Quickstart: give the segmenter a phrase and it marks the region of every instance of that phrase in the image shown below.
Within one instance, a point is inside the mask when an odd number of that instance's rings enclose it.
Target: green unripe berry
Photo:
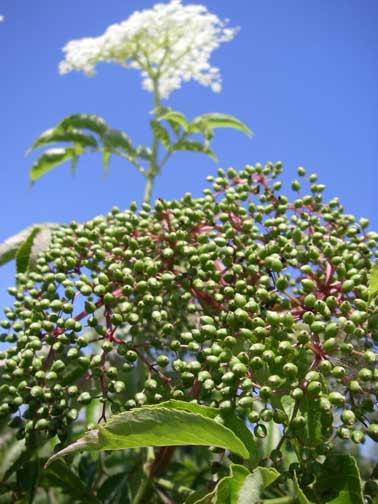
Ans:
[[[40,419],[36,422],[35,427],[36,430],[45,430],[47,429],[49,425],[49,421],[47,419],[41,418],[43,419]]]
[[[372,440],[377,442],[378,440],[378,424],[374,423],[370,424],[367,430],[367,433],[368,435]]]
[[[43,391],[42,387],[38,386],[33,386],[30,391],[31,396],[37,398],[38,398],[43,396]]]
[[[265,400],[270,398],[272,394],[272,390],[271,387],[267,386],[262,386],[260,389],[260,395],[261,399],[265,399]]]
[[[231,410],[232,409],[232,405],[231,401],[228,400],[224,400],[226,401],[222,401],[219,405],[219,408],[221,412],[226,412]]]
[[[159,355],[156,360],[157,364],[161,367],[166,367],[169,363],[169,357],[165,355]]]
[[[288,280],[283,276],[279,276],[276,280],[276,288],[281,291],[285,290],[288,286]]]
[[[296,431],[300,431],[305,427],[306,421],[305,417],[301,415],[297,415],[292,421],[291,424],[292,428]]]
[[[115,298],[113,294],[109,292],[106,292],[103,297],[104,304],[112,306],[115,302]]]
[[[322,359],[318,366],[319,371],[323,374],[326,375],[330,373],[332,369],[332,365],[330,361],[326,359]]]
[[[303,177],[307,174],[306,173],[305,169],[301,166],[300,165],[297,169],[297,172],[299,176]]]
[[[145,381],[144,385],[147,390],[156,390],[157,386],[158,385],[156,380],[152,379],[149,379]]]
[[[113,313],[111,316],[111,321],[113,325],[117,327],[122,325],[123,323],[123,317],[121,314],[117,313]]]
[[[248,322],[249,318],[248,312],[240,308],[239,308],[234,312],[235,314],[235,316],[238,322],[244,324]]]
[[[135,351],[131,350],[128,350],[125,356],[128,362],[135,362],[137,360],[138,356],[138,355]]]
[[[92,398],[90,394],[91,393],[86,392],[82,392],[79,396],[77,400],[82,404],[88,404],[91,402]]]
[[[296,192],[300,190],[301,186],[300,182],[297,180],[293,180],[291,183],[291,187],[293,191],[297,191]]]
[[[312,280],[307,278],[301,280],[302,287],[304,291],[309,293],[314,290],[315,286],[315,282]]]
[[[77,419],[78,415],[78,410],[74,408],[71,408],[66,415],[67,419],[70,421],[75,421]]]
[[[308,382],[317,381],[320,379],[320,374],[316,371],[310,371],[306,374],[305,378]]]
[[[234,301],[237,307],[241,308],[247,304],[247,299],[242,295],[238,293],[236,293],[234,299]]]
[[[260,413],[260,419],[264,422],[269,422],[272,420],[273,416],[273,412],[271,409],[265,408]]]
[[[307,391],[311,398],[312,397],[318,397],[322,390],[322,386],[321,382],[317,381],[312,381],[308,383],[307,387]]]
[[[253,398],[250,396],[247,396],[240,398],[238,402],[238,406],[242,408],[249,408],[252,406],[253,402]]]
[[[325,323],[321,321],[315,321],[311,323],[311,329],[314,333],[319,334],[323,332],[325,327]]]
[[[323,348],[326,353],[329,353],[333,351],[337,348],[337,341],[334,337],[327,339],[323,344]]]
[[[71,385],[73,386],[68,387],[67,392],[69,396],[73,397],[77,395],[78,393],[78,387],[75,385]]]
[[[66,318],[64,325],[66,329],[70,330],[74,330],[76,326],[76,320],[73,318],[68,318],[67,320]]]
[[[303,330],[298,333],[297,338],[299,344],[304,345],[310,341],[310,334],[305,330]]]
[[[354,380],[351,380],[349,383],[348,387],[351,393],[354,394],[359,394],[363,392],[363,391],[358,381]]]
[[[344,378],[343,377],[345,376],[346,372],[345,368],[341,366],[335,366],[332,370],[331,375],[338,379]]]
[[[321,397],[319,401],[319,407],[322,412],[327,412],[331,410],[332,406],[330,401],[325,397]],[[332,419],[333,421],[333,417],[332,415]]]
[[[352,291],[354,287],[354,281],[352,280],[347,280],[343,282],[342,286],[342,290],[344,293],[348,293]]]
[[[341,393],[334,391],[329,394],[328,398],[331,403],[332,404],[338,406],[343,406],[345,403],[345,398]]]
[[[296,378],[296,377],[298,374],[298,367],[294,364],[290,362],[286,363],[288,364],[285,364],[283,368],[282,368],[285,375],[286,376],[289,378]]]
[[[248,414],[248,420],[252,423],[257,423],[259,421],[260,417],[260,416],[259,412],[255,410],[251,410]]]
[[[269,385],[275,388],[279,387],[282,381],[281,377],[277,375],[271,375],[270,377],[269,375],[268,381]]]
[[[337,336],[338,331],[338,327],[336,323],[332,322],[328,324],[327,325],[325,328],[325,334],[327,339],[329,338],[333,338],[336,336]]]
[[[346,440],[350,439],[351,435],[349,428],[343,427],[339,427],[337,430],[337,436],[341,439]]]
[[[125,390],[126,386],[124,382],[122,381],[115,381],[113,386],[116,393],[121,393]]]
[[[354,424],[356,420],[356,417],[353,411],[349,410],[344,410],[341,414],[341,420],[345,425],[350,426]]]
[[[298,387],[296,387],[291,391],[291,395],[295,400],[299,400],[303,398],[304,393],[302,389]]]
[[[272,325],[275,326],[279,324],[280,320],[280,314],[274,311],[267,311],[266,318],[267,316],[267,322]]]
[[[262,424],[257,424],[254,429],[254,435],[258,438],[262,439],[266,437],[267,435],[267,428]]]
[[[359,370],[358,374],[358,378],[363,382],[369,381],[372,379],[373,375],[372,371],[371,370],[366,368],[363,368]]]
[[[242,376],[246,374],[247,370],[246,366],[243,363],[239,362],[240,363],[235,363],[231,368],[233,373],[237,376]]]

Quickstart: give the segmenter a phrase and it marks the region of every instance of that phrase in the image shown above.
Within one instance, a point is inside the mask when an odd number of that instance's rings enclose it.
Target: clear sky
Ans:
[[[286,168],[284,179],[287,183],[294,175],[298,164],[318,173],[321,182],[327,185],[327,197],[339,196],[348,212],[369,218],[374,229],[378,229],[377,176],[378,56],[378,2],[374,0],[263,0],[192,0],[192,3],[203,3],[221,18],[229,18],[231,26],[240,25],[241,31],[231,43],[225,44],[213,54],[213,63],[220,67],[223,78],[223,92],[217,95],[197,84],[189,84],[172,94],[169,104],[191,116],[215,110],[235,115],[248,124],[256,135],[252,140],[235,131],[219,130],[213,145],[222,167],[242,168],[244,164],[282,159]],[[29,192],[28,187],[28,170],[34,158],[24,158],[25,150],[40,133],[71,113],[84,112],[102,115],[112,127],[124,129],[136,143],[149,142],[148,113],[151,108],[151,95],[141,89],[139,73],[112,65],[99,66],[96,78],[88,78],[78,73],[58,76],[57,66],[62,57],[61,49],[70,39],[99,35],[111,24],[127,18],[134,10],[148,8],[155,3],[151,0],[0,0],[0,12],[6,19],[0,24],[1,104],[0,127],[1,157],[0,240],[35,222],[84,220],[109,210],[114,204],[124,209],[132,199],[141,200],[144,182],[134,168],[115,158],[111,160],[108,179],[104,181],[100,158],[94,155],[79,160],[76,178],[70,178],[70,166],[62,166],[44,177]],[[211,160],[196,154],[176,154],[158,181],[154,195],[167,198],[178,197],[188,191],[200,196],[206,175],[215,173],[216,167]],[[7,303],[6,286],[13,284],[13,266],[0,268],[0,307]]]

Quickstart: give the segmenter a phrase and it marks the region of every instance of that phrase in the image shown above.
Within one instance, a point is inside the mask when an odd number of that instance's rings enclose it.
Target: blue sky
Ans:
[[[235,131],[219,130],[213,145],[222,167],[242,168],[244,164],[282,159],[286,168],[284,179],[288,184],[299,164],[319,174],[320,181],[326,184],[328,197],[339,196],[348,212],[369,218],[373,228],[378,229],[377,172],[378,52],[378,2],[374,0],[312,0],[263,0],[206,0],[198,2],[203,3],[221,18],[229,18],[231,26],[240,25],[241,31],[231,43],[225,44],[213,54],[213,63],[221,68],[224,89],[220,95],[193,83],[172,94],[169,104],[191,117],[204,112],[217,111],[235,115],[248,124],[256,135],[252,140]],[[93,79],[77,73],[59,77],[57,66],[62,57],[61,49],[70,39],[99,35],[111,24],[127,18],[134,10],[151,7],[155,2],[148,0],[67,0],[61,3],[47,0],[1,0],[0,12],[6,19],[0,26],[0,62],[2,70],[0,99],[2,112],[0,117],[2,176],[0,207],[1,217],[0,240],[34,222],[84,220],[106,211],[114,205],[125,208],[132,199],[141,200],[144,182],[134,168],[115,158],[111,161],[108,179],[104,181],[100,159],[95,155],[80,159],[76,177],[71,179],[69,166],[62,166],[44,177],[29,192],[28,187],[28,170],[34,158],[23,155],[37,135],[69,114],[79,112],[93,113],[102,116],[114,127],[123,129],[138,143],[149,142],[148,113],[151,108],[151,95],[141,89],[139,74],[113,65],[102,65]],[[167,198],[178,197],[186,191],[200,196],[207,175],[215,173],[216,167],[212,161],[195,154],[176,154],[157,182],[154,195]],[[13,284],[14,265],[0,268],[0,305],[7,303],[6,286]]]

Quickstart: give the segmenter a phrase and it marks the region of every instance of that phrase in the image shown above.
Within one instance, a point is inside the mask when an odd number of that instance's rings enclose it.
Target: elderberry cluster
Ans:
[[[367,230],[368,221],[346,214],[337,198],[323,202],[324,185],[318,183],[315,173],[309,176],[307,193],[302,191],[300,179],[292,181],[293,200],[281,193],[281,162],[246,167],[242,172],[218,170],[218,176],[207,178],[213,184],[200,199],[187,194],[180,200],[157,200],[153,208],[146,204],[138,213],[135,204],[123,212],[116,209],[83,224],[73,223],[54,232],[49,249],[39,256],[33,272],[17,275],[17,286],[8,289],[15,299],[13,307],[6,309],[0,339],[13,345],[1,356],[0,416],[9,416],[9,425],[17,428],[20,439],[39,429],[64,440],[68,425],[78,417],[81,407],[97,400],[103,405],[100,421],[112,413],[169,399],[193,400],[230,411],[249,421],[256,437],[265,437],[270,420],[282,425],[284,434],[310,445],[309,421],[318,418],[324,443],[336,436],[359,443],[367,436],[378,442],[378,418],[377,413],[378,371],[376,364],[378,335],[378,308],[368,298],[368,274],[377,254],[378,234]],[[304,168],[298,168],[298,177],[306,177]]]

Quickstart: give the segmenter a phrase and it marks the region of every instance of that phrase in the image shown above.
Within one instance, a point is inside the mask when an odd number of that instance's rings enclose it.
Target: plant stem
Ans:
[[[159,139],[153,130],[153,138],[151,158],[150,164],[146,174],[145,173],[146,181],[143,202],[150,203],[154,181],[157,174],[159,173],[160,167],[158,164],[158,159]],[[154,109],[157,109],[160,105],[160,97],[158,83],[158,77],[152,77],[153,85]]]
[[[259,504],[298,504],[298,500],[296,497],[292,496],[284,496],[286,497],[282,497],[270,499],[265,499],[261,501],[259,501]]]
[[[152,483],[154,478],[162,475],[165,471],[170,461],[174,451],[175,447],[171,446],[166,447],[161,447],[156,455],[154,460],[150,464],[148,469],[146,478],[142,481],[132,502],[132,504],[147,504],[151,501],[148,500],[150,496],[153,489]]]
[[[157,480],[156,478],[156,484],[168,491],[173,491],[180,494],[185,495],[189,495],[195,492],[192,490],[184,486],[173,483],[172,482],[162,478],[158,478]]]
[[[141,483],[134,498],[132,502],[132,504],[141,504],[146,503],[146,497],[148,496],[148,492],[151,486],[151,479],[146,477]]]
[[[144,195],[143,202],[148,203],[150,203],[153,185],[154,180],[155,176],[153,175],[146,175],[146,181]]]

